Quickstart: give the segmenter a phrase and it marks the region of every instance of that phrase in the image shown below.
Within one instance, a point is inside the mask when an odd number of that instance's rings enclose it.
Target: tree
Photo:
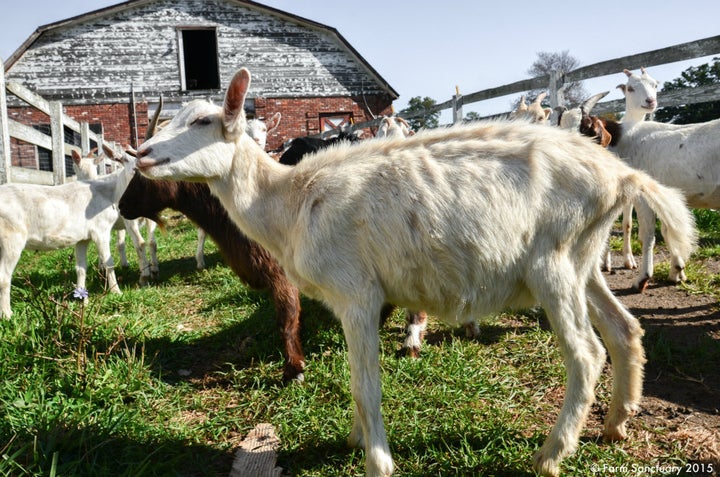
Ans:
[[[678,124],[686,124],[709,121],[720,117],[720,101],[711,101],[702,103],[660,108],[654,114],[654,120],[662,122],[670,122]],[[720,84],[720,58],[715,57],[712,64],[707,63],[696,67],[691,67],[681,73],[681,77],[663,84],[662,92],[676,91],[685,88],[691,88],[716,84]]]
[[[482,117],[480,114],[474,111],[470,111],[472,112],[467,113],[464,119],[465,122],[476,121],[481,119]]]
[[[562,72],[569,72],[577,68],[580,64],[578,60],[570,55],[568,49],[559,53],[541,52],[537,52],[537,58],[527,73],[533,77],[549,75],[551,71],[556,70]],[[588,95],[583,87],[582,82],[572,82],[566,84],[563,93],[567,104],[574,105],[579,105],[586,99]],[[528,94],[528,101],[532,101],[541,91],[535,91]]]
[[[436,101],[428,97],[422,98],[418,96],[411,98],[408,102],[408,107],[402,110],[401,113],[407,120],[413,130],[417,131],[424,128],[429,129],[438,127],[439,123],[440,112],[438,111],[430,113],[425,112],[436,105]]]

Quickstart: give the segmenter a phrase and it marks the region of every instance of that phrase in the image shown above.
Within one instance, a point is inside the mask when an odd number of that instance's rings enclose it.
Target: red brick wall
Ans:
[[[67,106],[63,108],[65,114],[79,122],[86,122],[90,124],[102,123],[105,140],[116,142],[121,145],[129,144],[136,148],[133,129],[134,123],[132,111],[129,103],[115,103],[109,104],[74,106]],[[12,164],[16,166],[31,167],[37,168],[35,146],[13,139],[11,147]],[[26,107],[22,108],[8,108],[8,117],[16,121],[30,126],[39,125],[49,125],[50,121],[48,116],[35,108]],[[148,124],[147,103],[136,103],[137,131],[141,143]]]
[[[274,150],[282,146],[283,142],[293,138],[320,133],[320,115],[328,113],[351,113],[354,123],[360,123],[374,119],[366,111],[362,98],[339,97],[328,98],[324,97],[295,99],[291,98],[255,98],[255,116],[259,118],[269,118],[277,112],[281,112],[282,116],[278,129],[268,134],[266,150]],[[392,114],[391,105],[386,101],[384,106],[380,101],[374,98],[368,98],[368,106],[373,109],[375,115],[387,115]]]
[[[282,113],[282,118],[278,129],[268,135],[267,150],[280,148],[285,141],[298,137],[320,133],[320,118],[321,114],[350,113],[355,123],[365,122],[372,119],[365,106],[366,102],[376,116],[393,114],[390,101],[377,97],[360,98],[340,97],[319,97],[301,99],[279,98],[255,98],[255,116],[261,118],[269,118],[278,111]],[[141,144],[148,124],[148,106],[146,102],[136,103],[136,109],[134,117],[131,106],[127,103],[69,106],[64,107],[65,114],[80,122],[102,123],[105,140],[116,142],[121,145],[139,146],[135,140],[135,130]],[[10,118],[28,125],[49,124],[48,116],[33,108],[8,108],[8,114]],[[13,164],[28,167],[35,165],[35,147],[13,140],[12,151]],[[375,131],[365,131],[371,135]],[[135,129],[135,118],[137,118],[137,126]]]

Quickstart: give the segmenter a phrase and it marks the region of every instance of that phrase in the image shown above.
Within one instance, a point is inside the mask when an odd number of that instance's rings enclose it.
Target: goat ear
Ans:
[[[108,157],[113,160],[118,160],[118,155],[115,150],[108,145],[103,143],[102,147],[103,151],[107,157]]]
[[[276,112],[278,113],[275,113],[267,124],[267,132],[269,133],[278,127],[282,116],[280,112]]]
[[[71,156],[74,162],[79,165],[82,159],[80,154],[74,149],[72,149],[71,152]]]
[[[245,99],[251,80],[250,72],[246,68],[242,68],[236,72],[231,81],[226,92],[223,111],[223,120],[224,130],[226,137],[238,137],[244,132],[246,124],[244,110],[244,105]]]
[[[626,75],[626,76],[630,77],[634,74],[632,72],[627,69],[624,69],[623,71]]]

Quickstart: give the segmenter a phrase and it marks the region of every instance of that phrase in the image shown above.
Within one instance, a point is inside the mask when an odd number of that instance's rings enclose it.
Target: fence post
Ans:
[[[555,118],[557,117],[558,113],[555,108],[559,106],[564,106],[565,102],[563,91],[564,91],[564,73],[554,69],[549,72],[548,99],[552,110],[551,117],[552,122],[556,124]]]
[[[52,150],[53,185],[65,184],[65,179],[64,126],[62,103],[53,100],[50,104],[50,122],[51,128]]]
[[[6,90],[4,70],[4,63],[0,57],[0,184],[8,183],[10,179],[11,157],[11,149],[7,111]]]
[[[457,124],[463,120],[463,103],[462,96],[459,92],[459,88],[460,87],[456,86],[456,94],[452,98],[452,108],[453,124]]]

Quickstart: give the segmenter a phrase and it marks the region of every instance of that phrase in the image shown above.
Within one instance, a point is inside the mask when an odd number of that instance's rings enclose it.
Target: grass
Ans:
[[[208,269],[198,272],[194,265],[195,228],[180,218],[160,238],[161,280],[149,288],[137,288],[137,267],[118,271],[123,295],[104,295],[101,278],[90,272],[88,303],[73,299],[74,271],[71,252],[24,253],[12,282],[13,318],[0,322],[0,476],[227,476],[230,470],[235,446],[258,422],[273,423],[282,442],[278,464],[294,476],[364,475],[363,452],[346,448],[345,441],[351,425],[351,400],[344,340],[340,326],[322,306],[304,298],[302,339],[308,363],[305,384],[282,386],[282,347],[275,328],[273,307],[264,293],[247,290],[221,262],[212,242],[206,245]],[[454,475],[531,476],[532,454],[539,448],[556,417],[563,389],[564,371],[557,348],[541,312],[530,310],[520,314],[500,314],[484,322],[480,340],[468,340],[458,331],[432,322],[421,360],[396,358],[405,327],[403,315],[394,315],[382,329],[383,413],[399,476]],[[606,372],[598,387],[598,400],[577,453],[562,463],[567,475],[589,475],[588,469],[653,464],[643,459],[645,442],[599,443],[601,411],[607,407],[609,380]],[[689,460],[685,450],[658,441],[663,454],[657,465],[683,464]],[[672,366],[674,358],[660,342],[652,349]],[[716,280],[703,287],[717,289]],[[89,263],[98,263],[91,251]],[[662,431],[651,433],[660,441]]]

